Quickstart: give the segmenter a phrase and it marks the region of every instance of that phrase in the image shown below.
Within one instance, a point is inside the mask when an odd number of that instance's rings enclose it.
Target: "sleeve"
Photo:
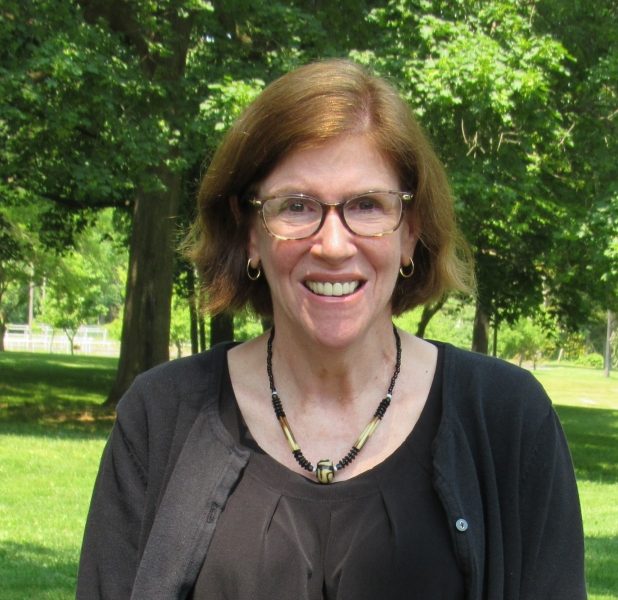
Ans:
[[[129,600],[139,560],[139,542],[142,528],[147,485],[147,475],[145,454],[146,436],[142,434],[143,443],[141,448],[129,439],[140,439],[134,433],[145,428],[145,414],[128,416],[123,409],[121,403],[116,421],[104,451],[94,489],[84,535],[77,582],[76,600]]]
[[[584,571],[584,547],[582,519],[574,471],[570,454],[564,434],[555,411],[551,407],[536,436],[536,442],[532,448],[522,476],[520,496],[522,543],[522,567],[521,600],[581,600],[587,598]]]

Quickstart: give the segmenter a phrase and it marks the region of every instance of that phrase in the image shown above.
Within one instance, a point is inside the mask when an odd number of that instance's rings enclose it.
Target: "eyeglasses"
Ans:
[[[397,230],[402,221],[404,203],[412,200],[411,192],[393,191],[368,191],[349,198],[339,203],[326,203],[309,195],[298,193],[273,196],[250,200],[250,204],[259,209],[266,230],[274,237],[284,240],[297,240],[311,237],[319,231],[325,222],[327,211],[332,208],[336,210],[344,226],[353,234],[368,237],[377,237],[389,234]]]

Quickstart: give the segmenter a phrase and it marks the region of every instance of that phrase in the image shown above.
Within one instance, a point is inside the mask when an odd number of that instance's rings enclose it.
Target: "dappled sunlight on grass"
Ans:
[[[2,582],[3,598],[20,599],[30,598],[40,600],[56,600],[62,598],[68,598],[67,591],[74,587],[77,569],[77,556],[74,548],[63,549],[51,548],[42,545],[29,543],[20,543],[0,541],[0,578]]]
[[[65,435],[69,433],[101,434],[108,432],[113,420],[114,410],[102,406],[108,389],[112,386],[117,360],[106,357],[51,355],[32,353],[21,353],[5,352],[0,354],[0,367],[2,374],[0,381],[0,430],[13,431],[14,424],[29,423],[32,432],[37,431],[44,435],[57,431]]]
[[[616,569],[616,558],[618,555],[618,536],[614,534],[610,536],[602,536],[596,537],[586,536],[587,576],[589,592],[596,595],[601,594],[610,594],[618,592],[618,569]],[[608,595],[599,597],[615,598],[615,596]]]
[[[29,423],[15,424],[13,433],[0,435],[0,478],[3,482],[2,497],[0,504],[0,577],[3,599],[18,600],[25,598],[50,599],[70,598],[74,595],[75,579],[82,533],[94,480],[104,442],[104,437],[85,439],[79,436],[72,436],[70,432],[38,434]]]
[[[616,600],[618,596],[618,374],[614,372],[608,379],[601,370],[581,367],[550,366],[537,369],[534,374],[543,384],[551,398],[565,430],[573,458],[577,475],[586,537],[586,569],[590,600]]]
[[[556,409],[565,430],[575,465],[578,479],[583,480],[614,482],[618,482],[618,410],[593,409],[573,406],[563,406],[557,405]]]

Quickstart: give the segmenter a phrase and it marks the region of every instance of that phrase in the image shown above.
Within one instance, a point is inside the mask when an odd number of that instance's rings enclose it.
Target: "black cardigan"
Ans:
[[[580,509],[571,459],[559,421],[542,387],[528,372],[501,361],[444,345],[443,415],[433,446],[434,484],[450,524],[455,551],[466,582],[467,599],[474,600],[578,600],[586,598],[583,565],[583,536]],[[78,600],[171,600],[185,597],[192,588],[207,551],[219,515],[250,454],[236,446],[217,415],[221,374],[229,345],[220,345],[205,353],[167,363],[139,376],[118,406],[117,419],[103,456],[86,527],[78,578]]]

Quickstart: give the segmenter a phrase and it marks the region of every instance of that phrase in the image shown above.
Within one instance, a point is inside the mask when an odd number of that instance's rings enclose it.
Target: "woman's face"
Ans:
[[[275,325],[281,334],[299,336],[330,347],[344,347],[391,326],[391,299],[400,266],[408,263],[413,253],[415,242],[411,224],[405,219],[395,232],[381,237],[364,237],[353,234],[345,228],[337,212],[331,209],[327,214],[322,228],[311,237],[299,240],[281,240],[270,236],[259,219],[255,219],[251,228],[248,252],[254,266],[260,261],[271,291]],[[400,183],[392,167],[377,150],[369,138],[363,135],[346,135],[315,148],[295,151],[283,159],[258,188],[258,198],[294,192],[308,194],[328,203],[336,203],[365,191],[401,190]],[[334,288],[343,295],[328,295],[328,284],[343,284]]]

